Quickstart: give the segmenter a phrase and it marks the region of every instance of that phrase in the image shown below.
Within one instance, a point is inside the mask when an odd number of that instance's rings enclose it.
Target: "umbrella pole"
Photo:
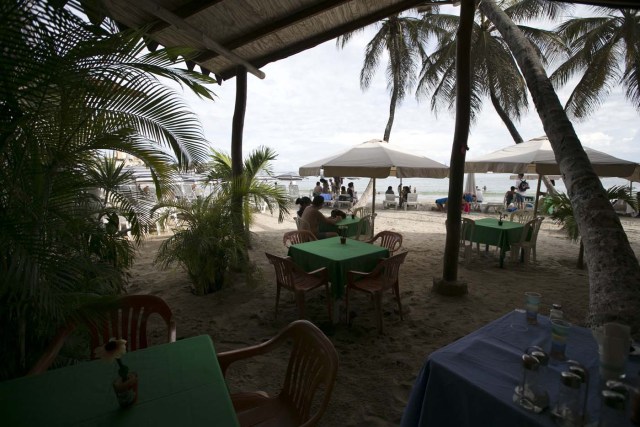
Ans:
[[[376,188],[376,178],[373,178],[372,197],[372,214],[371,223],[372,225],[371,236],[374,236],[374,232],[375,214],[375,208]]]
[[[541,185],[542,179],[542,175],[540,174],[538,174],[538,181],[537,185],[536,196],[534,204],[534,208],[533,217],[535,218],[537,215],[538,207],[538,203],[540,192]]]

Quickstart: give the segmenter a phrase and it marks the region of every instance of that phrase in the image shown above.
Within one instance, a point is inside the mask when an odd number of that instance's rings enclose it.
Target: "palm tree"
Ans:
[[[577,225],[583,240],[590,285],[589,321],[590,325],[600,325],[609,321],[618,321],[630,325],[634,336],[640,333],[640,320],[637,315],[640,309],[640,265],[630,245],[621,223],[587,157],[563,107],[559,100],[534,48],[525,36],[493,0],[484,0],[478,7],[496,26],[513,53],[524,76],[546,133],[551,143],[566,185]]]
[[[250,241],[248,232],[252,219],[252,204],[265,203],[271,214],[276,208],[278,212],[278,221],[282,222],[289,212],[287,207],[289,200],[287,195],[273,186],[256,178],[262,172],[272,176],[272,170],[270,162],[276,159],[277,155],[273,150],[267,147],[260,147],[255,150],[244,160],[243,173],[239,178],[233,178],[232,165],[232,159],[230,155],[218,150],[212,150],[211,161],[207,166],[209,170],[208,175],[209,180],[220,182],[213,191],[225,193],[229,199],[233,200],[237,198],[242,200],[242,211],[239,216],[234,215],[234,220],[241,220],[236,225],[235,230],[242,230],[241,234],[246,234],[246,242]]]
[[[426,34],[423,30],[423,24],[419,18],[395,14],[377,23],[378,31],[367,45],[363,67],[360,76],[360,82],[362,90],[367,90],[371,83],[384,52],[388,53],[389,61],[386,72],[387,78],[387,84],[391,97],[388,120],[382,140],[389,141],[396,108],[415,85],[419,61],[425,57],[424,47],[427,41]],[[356,32],[351,32],[337,38],[337,46],[343,48]]]
[[[114,294],[121,291],[127,279],[126,269],[132,264],[135,246],[114,227],[115,214],[133,210],[126,198],[112,192],[107,211],[94,194],[95,187],[109,187],[111,178],[117,177],[116,169],[99,161],[105,150],[118,150],[137,157],[150,167],[157,182],[170,178],[173,162],[183,168],[205,159],[206,143],[196,117],[173,91],[158,81],[156,74],[194,88],[198,94],[211,98],[211,94],[202,84],[213,80],[188,72],[172,68],[174,52],[162,51],[144,55],[139,32],[115,33],[114,27],[88,25],[77,13],[57,6],[58,2],[14,0],[0,3],[0,43],[3,47],[3,59],[0,63],[0,281],[0,338],[8,350],[0,355],[0,378],[6,378],[23,372],[31,357],[36,356],[50,334],[85,299],[92,295]],[[71,1],[69,6],[79,8],[78,2]]]
[[[550,214],[551,219],[558,223],[572,241],[576,241],[580,240],[580,249],[577,264],[577,268],[584,269],[584,247],[577,224],[569,197],[564,192],[546,196],[543,203],[543,209]],[[638,208],[637,198],[630,194],[627,186],[615,186],[606,190],[607,197],[611,200],[620,200],[629,204],[632,209],[637,210]]]
[[[619,84],[624,86],[628,100],[640,111],[640,11],[629,9],[613,9],[595,6],[594,11],[602,15],[584,18],[574,18],[563,23],[556,29],[567,42],[571,51],[571,57],[552,74],[551,79],[556,87],[566,85],[575,75],[580,77],[565,106],[569,116],[578,119],[585,119],[599,107],[608,94],[611,88]]]
[[[515,143],[522,143],[523,139],[517,130],[514,121],[518,121],[528,108],[528,102],[525,82],[507,45],[494,25],[479,9],[473,24],[471,55],[472,70],[471,89],[471,118],[473,122],[481,109],[483,99],[489,97],[494,108],[508,129]],[[460,23],[460,17],[456,15],[438,14],[425,14],[423,18],[424,26],[423,31],[438,41],[433,52],[423,62],[417,93],[419,97],[431,97],[431,108],[436,114],[440,108],[454,109],[456,99],[456,81],[455,66],[457,37],[456,31]],[[525,21],[532,19],[543,13],[551,19],[567,6],[560,3],[520,0],[509,2],[505,12],[508,16]],[[518,26],[535,45],[541,60],[545,64],[555,59],[563,50],[563,44],[560,38],[553,32],[523,25]]]

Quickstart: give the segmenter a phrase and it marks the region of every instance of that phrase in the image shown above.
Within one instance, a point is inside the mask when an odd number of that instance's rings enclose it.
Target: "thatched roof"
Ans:
[[[246,67],[248,71],[262,78],[264,74],[259,69],[269,63],[298,53],[350,31],[363,27],[386,17],[420,5],[437,4],[452,4],[451,0],[225,0],[107,0],[106,4],[110,16],[122,25],[133,28],[151,25],[148,37],[163,46],[186,46],[198,49],[201,53],[186,65],[193,66],[197,63],[205,73],[213,72],[220,81],[235,76],[238,64]],[[638,7],[638,0],[555,0],[579,3],[599,4],[615,7]]]

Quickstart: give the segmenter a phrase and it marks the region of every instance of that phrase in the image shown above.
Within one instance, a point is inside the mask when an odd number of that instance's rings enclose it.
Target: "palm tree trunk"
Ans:
[[[505,110],[501,106],[498,99],[495,94],[493,89],[490,89],[490,98],[494,108],[503,122],[507,128],[513,139],[516,144],[522,143],[524,141],[523,139],[517,130],[513,122],[509,117]]]
[[[390,105],[389,112],[389,116],[387,124],[385,130],[383,140],[389,142],[390,134],[394,120],[397,101],[398,95],[398,87],[394,84]]]
[[[242,154],[243,132],[247,95],[247,72],[246,68],[239,66],[236,77],[236,94],[234,114],[232,124],[231,149],[232,177],[232,186],[240,187],[239,183],[242,178],[243,172]],[[243,208],[243,198],[240,192],[236,190],[232,194],[232,207],[233,213],[232,217],[234,232],[238,235],[244,235]],[[240,263],[248,258],[248,253],[246,251],[239,256]]]
[[[619,219],[607,197],[600,181],[595,173],[532,45],[506,14],[491,0],[484,0],[478,7],[496,26],[511,50],[523,74],[552,147],[566,186],[583,243],[590,285],[590,297],[588,323],[593,326],[610,321],[617,321],[630,325],[636,337],[640,332],[640,285],[640,265],[630,245]]]
[[[447,207],[447,227],[443,271],[443,280],[448,283],[457,281],[458,263],[458,257],[461,227],[461,202],[463,193],[464,175],[464,169],[470,125],[471,109],[471,51],[472,27],[475,11],[474,0],[463,0],[461,4],[460,23],[457,33],[456,74],[457,83],[456,106],[456,119],[454,137],[450,162],[450,180]]]

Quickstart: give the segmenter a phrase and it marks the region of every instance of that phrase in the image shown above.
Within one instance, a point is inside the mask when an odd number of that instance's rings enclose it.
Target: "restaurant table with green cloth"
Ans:
[[[312,271],[322,267],[327,267],[333,295],[336,299],[343,297],[346,281],[346,273],[351,270],[369,272],[374,269],[379,259],[389,257],[389,251],[383,247],[347,238],[345,244],[340,244],[340,236],[325,239],[293,245],[289,247],[288,255],[292,258],[294,262],[306,271]]]
[[[319,223],[319,232],[338,232],[338,226],[343,226],[347,228],[346,236],[349,237],[357,235],[360,219],[359,217],[352,218],[349,214],[348,216],[335,224]]]
[[[117,378],[117,365],[115,361],[108,363],[101,360],[90,361],[48,371],[39,375],[18,378],[0,383],[0,424],[7,426],[165,426],[239,426],[225,381],[221,372],[211,338],[206,334],[123,354],[121,361],[139,376],[138,401],[126,410],[120,408],[112,386],[113,380]]]
[[[538,315],[538,325],[527,325],[525,310],[515,310],[460,339],[432,353],[427,359],[416,379],[401,421],[401,427],[433,426],[444,427],[490,426],[496,427],[531,426],[557,426],[551,417],[549,408],[537,414],[526,410],[513,400],[514,389],[523,381],[522,355],[528,347],[536,345],[548,353],[551,345],[551,325],[547,316]],[[569,332],[566,347],[566,357],[577,361],[588,370],[589,379],[588,420],[592,423],[598,420],[600,412],[600,384],[598,347],[590,329],[572,325]],[[560,372],[568,370],[568,363],[550,359],[549,365],[541,369],[541,383],[548,393],[550,408],[558,401],[560,382]],[[626,365],[627,377],[637,381],[640,362],[637,357],[631,356]],[[619,427],[632,426],[630,422]]]
[[[473,238],[473,242],[500,247],[500,267],[503,267],[505,254],[510,248],[510,244],[519,242],[524,228],[524,224],[508,221],[502,221],[502,225],[499,224],[499,220],[495,218],[483,218],[475,221]]]

